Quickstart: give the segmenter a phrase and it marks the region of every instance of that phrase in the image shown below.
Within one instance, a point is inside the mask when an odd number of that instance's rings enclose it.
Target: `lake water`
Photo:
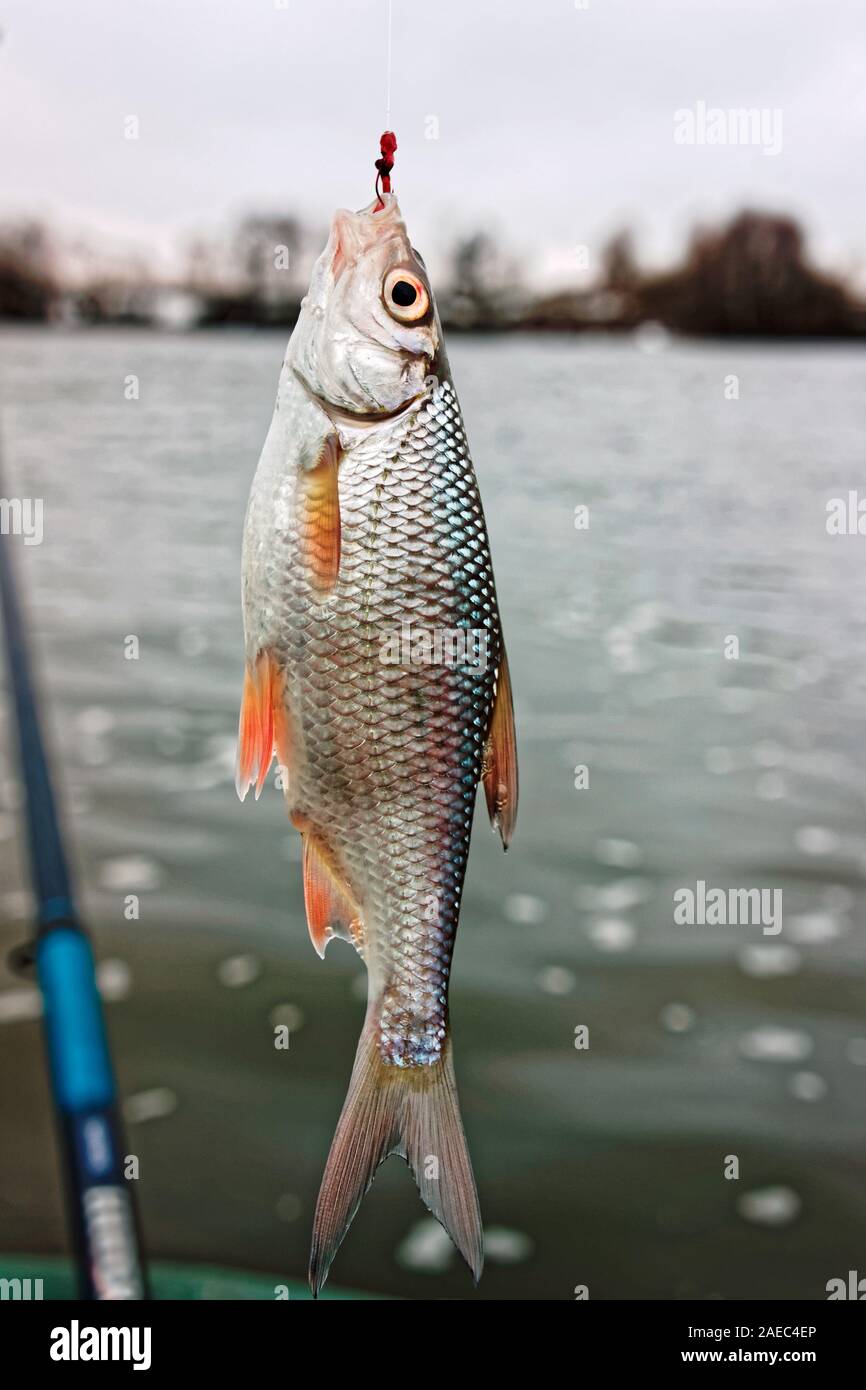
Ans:
[[[479,1290],[427,1218],[406,1168],[394,1158],[380,1171],[332,1271],[341,1286],[411,1298],[568,1299],[583,1285],[591,1298],[824,1298],[827,1280],[866,1266],[866,778],[866,537],[827,535],[827,501],[866,484],[862,462],[864,356],[854,348],[669,343],[646,333],[632,340],[455,339],[449,346],[489,524],[516,699],[522,802],[513,849],[504,857],[479,812],[455,960],[451,1003],[460,1094],[488,1236],[488,1262]],[[304,926],[297,840],[275,789],[241,807],[233,790],[234,741],[242,668],[238,554],[246,494],[270,417],[284,341],[273,334],[4,331],[0,335],[6,494],[44,498],[44,543],[16,546],[84,904],[95,932],[150,1252],[302,1278],[313,1208],[363,1015],[362,966],[343,942],[318,961]],[[64,1238],[35,999],[8,973],[0,983],[1,1249],[59,1250]],[[781,926],[677,924],[674,894],[697,884],[781,892]],[[20,940],[28,909],[7,721],[1,745],[0,862],[4,945]],[[291,1025],[290,1050],[272,1045],[277,1022]],[[123,915],[129,894],[141,902],[138,921]]]

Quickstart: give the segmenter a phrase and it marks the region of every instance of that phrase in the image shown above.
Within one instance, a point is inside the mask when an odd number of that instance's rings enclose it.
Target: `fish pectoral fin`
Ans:
[[[247,664],[240,712],[236,772],[236,789],[242,802],[250,787],[255,787],[255,795],[258,799],[273,758],[275,747],[281,763],[288,769],[290,752],[287,717],[284,706],[284,674],[270,650],[262,650],[252,665]]]
[[[518,774],[515,729],[511,686],[507,659],[504,648],[497,674],[493,711],[484,757],[482,774],[489,815],[493,829],[499,831],[504,850],[508,848],[516,821],[518,801]]]
[[[304,836],[303,873],[305,906],[310,937],[316,951],[322,959],[329,941],[337,935],[362,950],[363,934],[357,905],[353,902],[348,890],[339,880],[330,850],[314,831],[305,831]]]
[[[336,433],[327,435],[312,466],[302,469],[299,482],[299,534],[303,558],[310,584],[323,600],[333,591],[339,575],[341,548],[341,520],[338,483],[339,465],[342,452]]]

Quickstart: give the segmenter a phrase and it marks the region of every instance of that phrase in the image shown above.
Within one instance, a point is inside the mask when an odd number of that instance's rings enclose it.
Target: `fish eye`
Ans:
[[[399,321],[405,323],[418,322],[429,310],[429,294],[423,282],[411,271],[398,267],[390,271],[386,277],[383,286],[383,299],[388,312]]]
[[[417,292],[414,286],[410,282],[403,280],[399,280],[393,286],[391,292],[391,296],[394,303],[402,307],[407,307],[415,302],[417,296]]]

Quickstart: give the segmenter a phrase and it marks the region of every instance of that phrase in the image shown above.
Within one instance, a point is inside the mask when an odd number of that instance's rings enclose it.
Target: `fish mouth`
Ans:
[[[354,411],[347,407],[337,406],[323,397],[312,388],[297,368],[293,366],[292,371],[296,379],[311,400],[323,410],[334,423],[362,426],[373,426],[395,420],[410,412],[430,395],[429,372],[425,378],[424,388],[399,406],[391,410]],[[405,358],[415,360],[414,355],[406,353]]]

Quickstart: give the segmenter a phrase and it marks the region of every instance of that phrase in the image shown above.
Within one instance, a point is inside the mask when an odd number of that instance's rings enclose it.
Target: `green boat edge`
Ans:
[[[313,1300],[307,1284],[268,1275],[218,1266],[152,1261],[147,1265],[153,1298],[158,1301],[250,1301]],[[77,1298],[75,1269],[71,1261],[63,1256],[17,1254],[0,1256],[0,1277],[3,1301],[16,1300],[72,1301]],[[350,1301],[376,1299],[380,1296],[326,1286],[319,1298],[325,1300]]]

